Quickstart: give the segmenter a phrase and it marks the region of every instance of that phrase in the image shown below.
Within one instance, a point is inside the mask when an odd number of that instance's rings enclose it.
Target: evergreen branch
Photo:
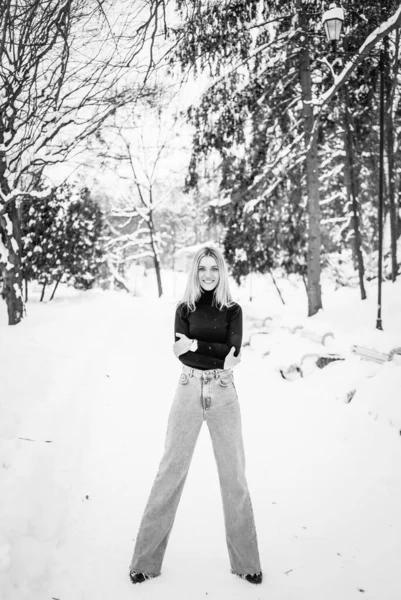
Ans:
[[[212,82],[210,86],[207,87],[204,93],[205,94],[211,90],[217,85],[229,77],[240,68],[249,62],[251,59],[256,57],[257,55],[278,42],[280,39],[275,39],[257,48],[252,52],[248,56],[233,67],[227,72],[225,73],[216,80]]]
[[[341,73],[335,79],[334,83],[318,100],[314,100],[313,104],[321,110],[325,105],[329,103],[337,92],[348,79],[355,70],[363,61],[373,48],[392,31],[401,27],[401,4],[396,12],[386,21],[378,26],[366,39],[355,56],[347,63]]]

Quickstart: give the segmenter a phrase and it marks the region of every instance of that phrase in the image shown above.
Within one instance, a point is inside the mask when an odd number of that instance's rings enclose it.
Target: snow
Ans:
[[[38,199],[40,198],[44,198],[50,194],[52,188],[48,187],[41,191],[31,191],[28,193],[18,188],[13,189],[9,194],[4,194],[0,189],[0,198],[2,198],[4,202],[10,202],[11,200],[20,196],[29,196],[30,198],[34,198]],[[11,231],[10,236],[12,232],[12,225],[10,220],[11,227]]]
[[[20,285],[16,283],[14,283],[13,286],[15,293],[15,295],[17,299],[22,298],[22,294]]]
[[[19,252],[19,247],[17,242],[15,238],[13,236],[10,240],[11,245],[13,249],[16,254]]]
[[[243,348],[241,362],[234,375],[241,405],[248,480],[255,514],[264,579],[262,586],[253,586],[230,574],[217,472],[206,425],[202,428],[159,578],[133,587],[127,575],[139,523],[162,454],[168,414],[181,366],[172,353],[174,300],[179,298],[185,284],[185,274],[162,272],[165,297],[158,299],[155,275],[150,271],[132,286],[141,296],[102,290],[82,292],[60,285],[55,301],[39,303],[40,287],[29,291],[28,316],[19,326],[7,327],[5,305],[0,313],[0,596],[2,600],[100,600],[142,598],[192,599],[271,598],[277,600],[350,600],[362,593],[373,600],[399,600],[401,587],[397,573],[401,557],[401,473],[399,466],[401,459],[401,365],[390,362],[380,365],[362,360],[349,352],[349,344],[364,343],[385,351],[401,343],[400,282],[383,284],[383,333],[375,330],[375,285],[367,284],[368,301],[359,301],[357,289],[343,288],[335,291],[330,282],[324,281],[324,311],[306,320],[306,294],[295,278],[276,279],[287,304],[283,306],[269,279],[255,276],[241,287],[233,286],[235,298],[243,305],[246,337],[261,319],[271,316],[272,333],[254,336],[251,345]],[[310,368],[304,377],[290,382],[281,377],[278,367],[311,352],[320,353],[325,348],[287,329],[291,325],[335,333],[333,343],[347,358],[321,369]],[[350,389],[354,394],[350,403],[345,400]]]
[[[218,198],[210,201],[208,204],[213,207],[221,207],[231,203],[231,199],[227,197],[225,198]]]
[[[8,250],[7,250],[0,237],[0,263],[7,263],[8,261]]]
[[[13,225],[7,213],[6,212],[3,216],[4,222],[5,220],[5,225],[6,231],[9,236],[12,236],[13,232]]]

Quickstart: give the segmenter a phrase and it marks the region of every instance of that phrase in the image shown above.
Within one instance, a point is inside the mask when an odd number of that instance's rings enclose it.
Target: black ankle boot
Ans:
[[[251,583],[256,584],[260,584],[262,583],[263,575],[261,570],[260,572],[252,574],[242,575],[242,574],[238,576],[246,580]]]
[[[132,583],[134,584],[141,583],[151,578],[150,576],[143,573],[132,571],[130,571],[129,575]]]

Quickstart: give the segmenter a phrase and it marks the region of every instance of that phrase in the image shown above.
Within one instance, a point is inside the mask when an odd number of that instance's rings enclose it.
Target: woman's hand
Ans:
[[[191,344],[195,341],[197,345],[197,341],[189,339],[185,334],[177,333],[176,332],[176,336],[180,338],[178,341],[173,344],[173,349],[174,353],[177,358],[181,355],[189,351],[190,349]],[[196,348],[192,351],[194,351],[198,348]]]
[[[224,363],[224,369],[231,369],[233,368],[240,363],[241,359],[241,351],[237,357],[234,356],[235,348],[233,345],[228,355],[226,357]]]

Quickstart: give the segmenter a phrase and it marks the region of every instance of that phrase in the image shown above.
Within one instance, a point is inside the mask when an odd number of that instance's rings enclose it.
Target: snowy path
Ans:
[[[53,405],[44,402],[42,414],[32,413],[24,422],[25,431],[43,440],[51,436],[52,442],[37,453],[54,471],[55,491],[39,495],[42,518],[58,522],[48,533],[49,555],[54,549],[46,582],[38,579],[36,591],[18,595],[18,600],[113,600],[173,598],[179,600],[250,598],[282,600],[350,600],[364,594],[374,600],[399,600],[401,589],[396,576],[401,557],[400,475],[401,446],[399,438],[385,423],[375,421],[359,407],[335,402],[316,377],[290,384],[266,368],[266,362],[248,348],[235,375],[241,404],[248,479],[254,508],[265,581],[261,586],[253,586],[230,574],[217,473],[206,424],[202,429],[166,554],[161,576],[140,586],[131,585],[127,573],[138,525],[162,454],[167,418],[180,368],[171,351],[173,304],[132,299],[122,295],[112,301],[100,297],[77,307],[64,346],[65,359],[53,376]]]

